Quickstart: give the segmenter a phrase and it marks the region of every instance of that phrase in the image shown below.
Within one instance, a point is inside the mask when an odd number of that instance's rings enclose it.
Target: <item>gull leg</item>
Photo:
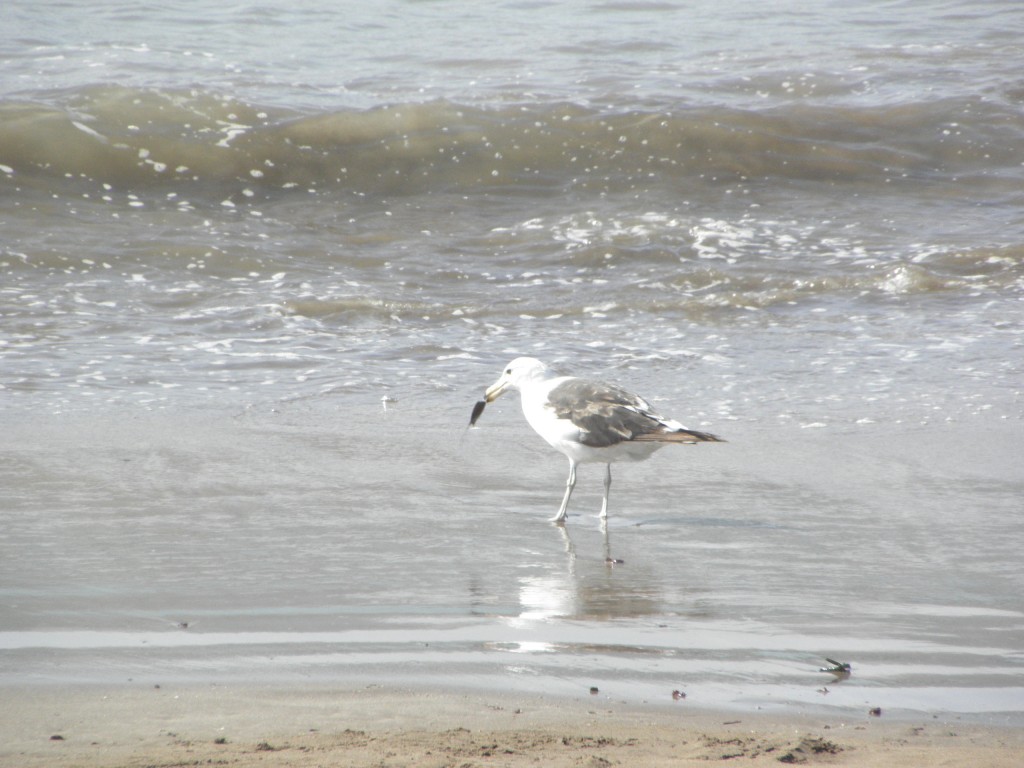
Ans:
[[[601,519],[606,519],[611,482],[611,475],[610,462],[606,466],[606,474],[604,482],[604,495],[600,515]]]
[[[570,459],[570,468],[568,477],[566,483],[566,490],[558,512],[555,517],[551,518],[551,522],[561,523],[565,521],[568,503],[576,482],[576,469],[577,463]]]

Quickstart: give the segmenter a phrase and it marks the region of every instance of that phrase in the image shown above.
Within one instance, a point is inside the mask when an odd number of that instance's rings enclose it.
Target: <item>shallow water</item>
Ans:
[[[723,4],[510,4],[484,12],[442,3],[388,3],[371,10],[216,7],[138,9],[118,3],[8,7],[0,86],[0,453],[0,681],[11,682],[340,679],[511,688],[576,695],[594,685],[615,698],[670,701],[674,688],[709,706],[944,712],[1021,721],[1024,634],[1022,364],[1024,360],[1024,144],[1018,4],[891,3],[870,11],[828,3],[773,4],[773,15]],[[527,427],[513,398],[498,400],[468,432],[469,409],[508,359],[522,353],[635,389],[671,417],[726,437],[727,444],[667,448],[645,464],[616,467],[608,529],[599,526],[600,471],[583,467],[566,529],[550,525],[567,469]],[[827,656],[854,664],[848,681],[817,672]]]
[[[476,686],[577,695],[594,685],[618,699],[658,701],[679,688],[705,706],[918,710],[1017,718],[1020,696],[1019,522],[1014,430],[990,421],[983,436],[960,438],[949,425],[910,429],[896,439],[868,430],[782,440],[755,425],[736,424],[733,443],[665,451],[647,463],[617,469],[608,529],[597,524],[601,473],[583,472],[567,527],[546,524],[558,501],[563,467],[534,442],[512,406],[485,414],[492,423],[466,434],[443,405],[420,413],[399,403],[389,413],[321,401],[318,405],[214,415],[189,423],[159,415],[134,419],[33,419],[4,446],[5,467],[16,466],[23,497],[8,508],[4,539],[4,678],[7,682],[328,680]],[[852,662],[855,675],[839,684],[818,671],[826,656]]]

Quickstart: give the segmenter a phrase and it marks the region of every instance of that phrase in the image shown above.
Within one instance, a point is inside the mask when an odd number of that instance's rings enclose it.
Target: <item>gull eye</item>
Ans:
[[[505,372],[506,375],[511,375],[512,371],[511,367],[510,369],[509,367]]]

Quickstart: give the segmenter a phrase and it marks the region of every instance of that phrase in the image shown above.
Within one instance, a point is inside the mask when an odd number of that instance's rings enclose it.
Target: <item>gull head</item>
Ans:
[[[530,382],[544,379],[549,376],[548,368],[545,364],[535,358],[521,357],[513,360],[506,366],[500,378],[485,391],[485,399],[488,404],[492,402],[510,389],[521,390],[524,385]]]

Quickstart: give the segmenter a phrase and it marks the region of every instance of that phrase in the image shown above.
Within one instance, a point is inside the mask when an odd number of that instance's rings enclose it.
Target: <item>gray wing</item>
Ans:
[[[606,447],[643,436],[664,433],[666,428],[661,418],[655,414],[645,400],[617,386],[573,378],[560,384],[551,390],[548,397],[548,407],[552,408],[558,418],[568,419],[581,430],[580,443],[592,447]]]

